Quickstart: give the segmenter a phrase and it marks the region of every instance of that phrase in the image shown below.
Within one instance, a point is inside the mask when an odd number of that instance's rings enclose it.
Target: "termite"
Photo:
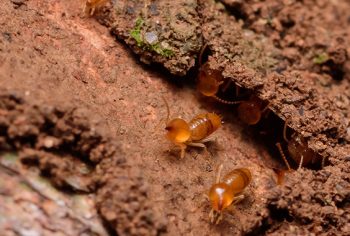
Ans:
[[[283,133],[283,138],[287,144],[287,147],[289,155],[296,163],[299,163],[297,170],[298,170],[302,167],[305,166],[319,162],[320,158],[318,154],[308,147],[307,140],[306,142],[305,138],[301,137],[295,133],[294,132],[289,140],[287,137],[287,121],[286,121],[284,126]],[[292,169],[284,153],[280,143],[276,143],[276,145],[289,171],[292,170]],[[324,165],[324,159],[322,159],[322,169]]]
[[[238,168],[231,171],[224,176],[221,181],[220,178],[223,166],[222,163],[219,167],[217,175],[215,184],[212,185],[209,191],[209,199],[211,203],[212,208],[209,215],[210,221],[217,224],[222,220],[222,212],[230,206],[235,204],[242,200],[245,197],[242,193],[252,180],[252,176],[250,170],[246,168]]]
[[[238,114],[241,120],[245,123],[249,125],[253,125],[257,124],[260,120],[263,113],[267,110],[268,106],[264,106],[263,101],[257,97],[252,95],[248,100],[244,101],[227,101],[221,98],[217,97],[217,95],[220,85],[224,83],[223,78],[220,71],[207,69],[210,65],[204,64],[199,73],[197,86],[197,90],[204,95],[211,97],[220,102],[228,105],[239,104],[238,109]]]
[[[83,12],[85,12],[83,13],[92,17],[96,10],[97,9],[105,4],[108,0],[86,0]]]
[[[217,94],[221,85],[224,83],[224,78],[219,70],[210,69],[209,65],[210,64],[206,63],[200,67],[197,84],[198,91],[205,96],[211,97],[220,102],[227,105],[239,104],[238,109],[238,114],[241,120],[245,123],[249,125],[253,125],[257,124],[260,120],[264,112],[268,109],[268,105],[264,106],[264,102],[256,96],[250,96],[249,100],[243,101],[228,101],[218,97]],[[228,87],[231,80],[225,86],[226,89]],[[237,88],[236,94],[238,94],[238,86]],[[201,64],[201,58],[199,63]],[[202,51],[200,57],[201,57]]]
[[[202,94],[205,96],[211,97],[220,102],[226,104],[238,104],[235,102],[227,101],[218,97],[217,98],[217,94],[221,85],[224,84],[225,80],[220,70],[215,70],[210,68],[210,66],[208,62],[202,64],[202,60],[203,54],[206,48],[207,48],[207,44],[205,44],[202,48],[200,53],[199,56],[199,65],[200,67],[198,76],[197,81],[197,90]],[[229,86],[231,82],[231,80],[229,80],[225,86],[224,85],[223,91],[225,91]]]
[[[177,146],[180,147],[181,151],[180,157],[184,158],[187,146],[191,146],[204,148],[206,152],[207,151],[206,147],[204,143],[209,141],[208,137],[220,127],[222,123],[221,117],[214,113],[205,113],[195,116],[189,123],[180,118],[176,118],[169,121],[170,113],[170,109],[168,104],[163,97],[167,110],[167,117],[165,130],[167,130],[166,137]]]
[[[261,119],[262,115],[266,112],[269,106],[270,105],[264,105],[264,102],[256,96],[252,95],[251,95],[249,99],[245,101],[236,102],[240,104],[239,105],[237,109],[240,120],[249,125],[254,125],[258,123]]]

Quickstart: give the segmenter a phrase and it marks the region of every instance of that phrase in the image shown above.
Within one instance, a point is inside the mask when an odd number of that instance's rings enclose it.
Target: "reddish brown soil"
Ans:
[[[157,67],[144,67],[124,44],[115,40],[104,26],[99,25],[95,19],[82,17],[83,2],[68,1],[6,0],[0,3],[0,119],[1,177],[14,185],[0,183],[0,231],[6,235],[23,234],[24,230],[31,229],[36,232],[75,235],[80,233],[102,235],[107,234],[96,219],[97,213],[109,234],[126,235],[217,235],[248,234],[303,235],[310,234],[347,235],[350,231],[350,195],[349,160],[350,156],[349,107],[350,93],[349,4],[345,1],[285,1],[281,5],[274,1],[223,1],[228,8],[210,1],[163,1],[149,9],[155,13],[146,17],[151,22],[159,20],[161,27],[151,23],[146,30],[172,33],[158,37],[174,50],[174,55],[169,58],[137,46],[129,34],[138,16],[146,16],[142,5],[133,6],[134,1],[117,1],[116,9],[128,9],[127,14],[115,14],[110,3],[96,15],[98,20],[109,26],[112,33],[125,41],[144,61],[160,63],[172,73],[179,75],[190,74],[204,40],[208,45],[210,67],[221,69],[225,77],[267,101],[272,113],[257,127],[248,127],[237,119],[234,107],[219,105],[195,92],[191,85],[183,84],[184,79],[171,76]],[[195,114],[209,111],[222,114],[225,124],[215,134],[216,141],[209,147],[212,157],[197,149],[189,149],[185,158],[180,160],[177,152],[166,151],[173,146],[165,139],[163,129],[156,125],[167,116],[161,94],[169,102],[173,117],[179,115],[189,121]],[[238,167],[249,167],[253,174],[253,181],[245,192],[246,198],[224,214],[224,220],[218,225],[211,224],[208,217],[210,206],[205,195],[214,180],[216,167],[223,162],[225,172]],[[276,185],[276,175],[272,168],[285,169],[273,142],[281,141],[283,120],[290,117],[292,131],[306,138],[310,148],[327,161],[325,168],[304,168],[287,174],[282,186]],[[60,218],[48,213],[63,211],[54,199],[53,194],[34,187],[29,180],[32,169],[27,167],[34,167],[56,187],[73,197],[80,195],[89,200],[89,217],[74,210],[64,209],[70,213]],[[15,205],[21,182],[26,183],[35,193],[25,193],[27,203],[43,210],[46,215],[30,219],[26,205]],[[16,151],[22,164],[8,165],[5,156]],[[61,232],[59,226],[51,228],[47,225],[66,224],[72,218],[78,223],[69,225],[66,232]],[[318,64],[311,61],[324,52],[330,57]],[[169,20],[168,15],[176,17],[176,24]],[[180,15],[176,9],[183,9]],[[11,202],[7,208],[4,202]],[[241,19],[241,24],[234,17]]]

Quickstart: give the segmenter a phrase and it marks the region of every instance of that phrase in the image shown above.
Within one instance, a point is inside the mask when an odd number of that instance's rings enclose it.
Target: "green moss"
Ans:
[[[144,50],[156,52],[158,54],[168,58],[174,55],[174,53],[171,49],[163,48],[159,42],[155,44],[148,44],[148,43],[144,41],[143,37],[142,32],[141,30],[145,22],[140,16],[136,21],[135,23],[135,27],[130,31],[130,35],[136,42],[137,46],[143,49]]]
[[[141,29],[144,23],[144,21],[143,19],[139,17],[136,21],[135,26],[130,32],[131,37],[135,39],[136,42],[138,47],[140,47],[144,44],[142,35],[141,34]]]
[[[322,53],[320,54],[315,57],[314,56],[313,62],[316,64],[322,64],[329,60],[329,57],[327,53]]]
[[[153,51],[165,57],[169,57],[173,56],[174,52],[172,50],[164,48],[161,47],[160,43],[157,43],[153,45],[149,45],[149,47],[148,47],[150,51]]]

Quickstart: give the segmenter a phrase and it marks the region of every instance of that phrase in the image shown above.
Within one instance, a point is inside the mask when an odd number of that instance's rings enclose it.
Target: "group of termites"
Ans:
[[[176,118],[169,120],[170,113],[169,106],[164,99],[167,110],[166,136],[173,144],[180,148],[180,158],[184,158],[187,146],[201,147],[207,152],[205,143],[210,140],[209,136],[217,130],[222,125],[222,120],[220,116],[214,113],[204,113],[196,116],[188,122],[181,118]],[[208,63],[201,65],[201,61],[197,82],[197,90],[203,95],[214,99],[222,103],[230,105],[233,104],[238,104],[238,115],[241,120],[248,125],[256,125],[261,119],[263,113],[267,111],[268,105],[256,96],[251,95],[248,100],[238,101],[228,101],[218,97],[217,95],[221,86],[226,87],[225,83],[228,83],[222,75],[221,71],[211,69]],[[212,209],[209,215],[211,222],[219,223],[222,218],[222,212],[230,206],[236,204],[245,197],[242,193],[252,180],[252,175],[250,170],[246,168],[240,168],[234,169],[228,173],[221,179],[222,166],[220,164],[215,182],[211,187],[208,194]],[[286,143],[289,156],[297,163],[299,163],[298,169],[304,166],[317,161],[318,157],[314,151],[308,148],[306,140],[295,133],[292,134],[290,138],[287,138],[287,122],[285,122],[283,133],[283,137]],[[283,183],[281,173],[293,170],[288,161],[280,143],[275,143],[287,167],[287,171],[278,171],[278,184]]]
[[[169,140],[180,149],[180,158],[185,158],[186,147],[190,146],[203,148],[207,152],[205,143],[209,141],[209,136],[222,126],[222,118],[218,115],[214,113],[204,113],[196,116],[188,122],[181,118],[175,118],[170,120],[170,112],[169,105],[163,97],[167,110],[167,116],[165,129],[167,139]],[[220,89],[225,90],[230,85],[231,80],[227,81],[222,75],[221,71],[210,68],[209,63],[202,64],[202,55],[206,46],[204,46],[199,56],[199,63],[200,67],[197,82],[197,90],[203,95],[214,99],[224,104],[230,105],[237,104],[238,115],[241,120],[248,125],[256,125],[261,119],[263,114],[268,110],[268,106],[260,99],[256,95],[251,95],[248,100],[238,101],[228,101],[221,98],[217,95]],[[230,171],[221,179],[221,173],[224,165],[219,165],[215,183],[211,186],[207,195],[211,204],[212,209],[209,215],[210,221],[217,224],[221,221],[223,211],[229,207],[237,203],[244,198],[243,192],[252,180],[252,175],[250,170],[246,168],[237,168]],[[286,134],[287,122],[285,122],[283,133],[283,137],[286,143],[289,156],[299,165],[298,169],[305,165],[316,162],[317,154],[308,147],[306,140],[295,133],[288,139]],[[92,16],[96,10],[109,0],[86,0],[84,10],[84,14]],[[287,167],[288,171],[292,171],[280,143],[275,143]],[[279,184],[282,181],[278,180]]]

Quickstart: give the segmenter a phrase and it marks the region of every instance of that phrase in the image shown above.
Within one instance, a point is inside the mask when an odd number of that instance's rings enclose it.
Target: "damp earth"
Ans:
[[[345,0],[330,1],[324,0],[271,0],[259,1],[221,0],[101,1],[92,12],[90,8],[84,12],[85,1],[2,0],[0,6],[0,235],[350,235],[350,2]],[[179,151],[165,138],[166,102],[170,109],[170,118],[181,117],[188,122],[198,114],[212,112],[220,115],[223,120],[222,126],[212,134],[206,152],[202,148],[188,147],[184,158],[179,158]],[[206,194],[215,181],[217,169],[221,164],[223,175],[237,168],[248,168],[252,174],[252,182],[245,188],[243,200],[224,211],[220,224],[211,224],[209,217],[211,206]],[[204,63],[206,67],[218,74],[225,86],[217,94],[220,98],[230,101],[247,101],[253,98],[261,103],[261,117],[257,124],[249,125],[239,118],[239,104],[227,105],[202,95],[196,86],[196,79]],[[293,152],[305,153],[313,159],[300,164]],[[289,172],[282,156],[283,152],[290,166]],[[282,137],[285,126],[287,138]]]

